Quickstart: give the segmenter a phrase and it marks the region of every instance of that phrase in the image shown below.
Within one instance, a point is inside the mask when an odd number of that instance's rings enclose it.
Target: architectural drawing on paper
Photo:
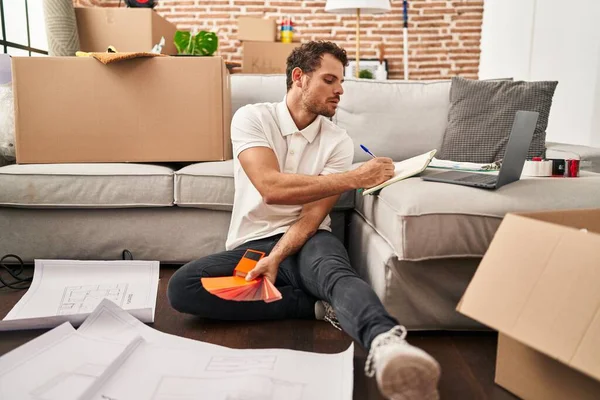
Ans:
[[[96,306],[105,298],[110,300],[116,304],[122,307],[127,293],[128,283],[119,283],[117,284],[83,285],[84,286],[71,286],[65,287],[61,301],[58,310],[58,315],[65,315],[83,313],[89,313],[93,312]]]
[[[281,399],[292,400],[302,400],[305,383],[293,382],[262,375],[245,375],[243,376],[217,377],[207,377],[203,378],[195,377],[162,376],[151,400],[195,400],[203,398],[210,398],[244,400],[277,400]]]
[[[31,392],[32,397],[40,400],[61,399],[75,399],[85,391],[102,373],[106,368],[106,366],[94,364],[84,364],[70,371],[64,371],[54,376]]]
[[[249,356],[212,356],[206,367],[206,371],[238,372],[242,371],[259,370],[274,370],[277,359],[277,356],[271,356],[251,355]]]

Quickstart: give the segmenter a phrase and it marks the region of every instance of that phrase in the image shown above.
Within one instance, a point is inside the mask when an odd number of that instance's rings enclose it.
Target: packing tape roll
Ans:
[[[541,177],[547,177],[552,176],[553,164],[552,160],[534,161],[526,160],[523,168],[522,175],[528,176]]]

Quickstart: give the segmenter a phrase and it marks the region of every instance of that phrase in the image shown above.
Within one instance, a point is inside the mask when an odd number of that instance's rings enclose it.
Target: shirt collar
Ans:
[[[299,132],[309,143],[313,142],[319,132],[321,125],[321,118],[320,114],[309,126],[300,131],[293,120],[286,103],[286,97],[285,95],[283,101],[277,104],[276,109],[277,116],[279,121],[279,125],[282,135],[285,136]]]

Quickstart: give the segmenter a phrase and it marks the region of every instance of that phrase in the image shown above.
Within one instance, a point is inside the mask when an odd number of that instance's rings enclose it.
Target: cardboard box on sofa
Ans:
[[[237,21],[238,26],[237,39],[243,41],[254,41],[275,42],[277,35],[277,22],[273,19],[249,17],[239,17]]]
[[[16,155],[17,163],[125,162],[188,162],[225,160],[231,158],[230,124],[231,120],[230,77],[222,57],[149,57],[120,61],[105,65],[93,58],[69,57],[12,57],[13,85],[15,99]]]
[[[300,43],[261,42],[244,41],[243,44],[243,52],[242,73],[272,74],[286,73],[286,62],[287,58],[294,48],[300,45]]]
[[[105,52],[110,45],[114,46],[119,52],[129,52],[150,51],[160,40],[164,36],[166,42],[161,53],[169,55],[176,55],[177,51],[173,41],[177,27],[151,9],[141,8],[76,7],[75,12],[81,51],[90,52]]]
[[[570,210],[515,214],[506,214],[458,307],[460,312],[499,331],[499,338],[495,382],[523,399],[598,399],[600,391],[600,209]]]

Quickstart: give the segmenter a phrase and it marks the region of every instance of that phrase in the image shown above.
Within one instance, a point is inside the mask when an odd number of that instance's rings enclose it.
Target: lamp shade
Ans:
[[[390,0],[327,0],[325,8],[325,12],[329,12],[343,14],[355,14],[358,8],[360,12],[366,14],[374,14],[385,13],[391,11]]]

